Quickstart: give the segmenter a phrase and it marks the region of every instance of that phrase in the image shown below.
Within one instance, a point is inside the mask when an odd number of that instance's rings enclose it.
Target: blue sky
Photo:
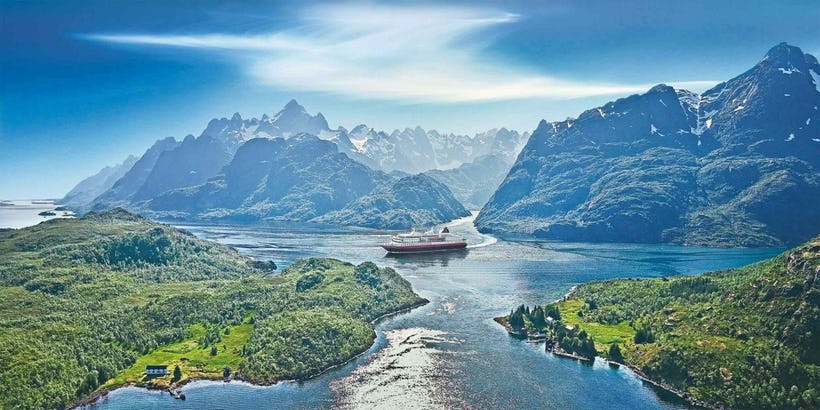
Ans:
[[[532,131],[540,119],[557,120],[663,82],[699,92],[752,66],[774,45],[785,40],[816,56],[820,50],[820,6],[816,1],[744,2],[679,1],[625,1],[463,2],[440,3],[396,2],[313,3],[309,2],[31,1],[0,0],[0,198],[59,197],[84,177],[131,154],[140,154],[157,138],[200,133],[209,119],[238,112],[247,117],[275,112],[294,97],[311,112],[321,111],[332,125],[350,128],[360,123],[387,130],[418,125],[447,132],[472,133],[499,126]]]

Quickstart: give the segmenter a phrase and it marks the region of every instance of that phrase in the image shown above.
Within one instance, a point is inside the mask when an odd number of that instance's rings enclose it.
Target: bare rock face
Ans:
[[[780,246],[798,244],[820,233],[820,90],[820,66],[815,58],[795,47],[780,43],[752,69],[699,95],[659,84],[643,95],[633,95],[584,112],[578,118],[554,123],[541,122],[507,176],[475,221],[481,231],[530,235],[545,238],[584,241],[641,242],[669,242],[699,245],[734,246]]]

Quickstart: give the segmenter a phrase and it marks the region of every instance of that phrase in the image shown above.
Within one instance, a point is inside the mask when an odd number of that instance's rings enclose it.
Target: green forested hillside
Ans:
[[[650,378],[684,392],[697,399],[734,408],[820,408],[820,275],[820,237],[808,243],[772,259],[741,268],[709,273],[696,277],[676,277],[657,279],[621,279],[581,285],[569,298],[556,304],[561,314],[560,332],[562,337],[557,340],[563,349],[585,355],[579,341],[588,338],[594,340],[598,355],[630,364]],[[545,327],[544,308],[532,309],[523,308],[497,320],[532,330]],[[572,332],[565,332],[565,325],[575,326]]]
[[[370,262],[356,266],[336,260],[314,259],[298,262],[276,276],[274,264],[255,262],[226,247],[198,239],[181,230],[150,222],[120,209],[76,219],[54,219],[30,228],[0,231],[0,341],[0,408],[62,408],[104,386],[108,388],[123,383],[169,382],[171,377],[149,381],[141,374],[145,364],[158,360],[180,365],[184,377],[219,377],[226,366],[238,377],[260,382],[307,377],[369,348],[374,334],[370,321],[382,315],[423,303],[406,281],[390,269],[380,269]],[[187,360],[180,361],[178,352],[185,352]]]

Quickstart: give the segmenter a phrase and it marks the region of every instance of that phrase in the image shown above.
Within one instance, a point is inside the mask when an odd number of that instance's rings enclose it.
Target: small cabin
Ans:
[[[146,367],[145,374],[148,375],[166,375],[170,374],[167,365],[147,365]]]

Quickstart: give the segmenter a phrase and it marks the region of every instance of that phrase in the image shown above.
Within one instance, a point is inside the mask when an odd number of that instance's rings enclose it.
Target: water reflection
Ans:
[[[384,258],[394,260],[395,265],[399,268],[403,266],[410,265],[424,267],[437,266],[448,267],[453,260],[464,260],[469,254],[469,249],[458,249],[444,252],[439,252],[415,254],[404,254],[388,253],[384,255]]]

